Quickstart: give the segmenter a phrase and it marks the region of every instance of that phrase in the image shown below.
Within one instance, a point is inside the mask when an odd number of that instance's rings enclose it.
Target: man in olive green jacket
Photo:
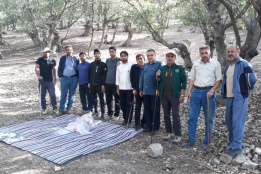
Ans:
[[[159,93],[160,97],[162,100],[162,105],[164,112],[164,119],[167,135],[163,137],[163,140],[166,141],[170,140],[174,135],[175,133],[175,137],[172,143],[175,144],[179,144],[181,141],[181,126],[180,122],[179,109],[180,103],[184,103],[185,92],[187,84],[187,80],[185,72],[182,66],[175,64],[176,57],[176,53],[174,52],[170,52],[165,55],[167,56],[166,57],[167,65],[161,67],[159,71],[157,72],[156,76],[159,81]],[[170,111],[172,108],[172,114],[173,124],[171,124]]]

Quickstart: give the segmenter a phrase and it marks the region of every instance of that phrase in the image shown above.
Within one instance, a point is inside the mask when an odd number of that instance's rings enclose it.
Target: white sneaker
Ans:
[[[115,121],[119,120],[119,116],[114,116],[113,119]]]

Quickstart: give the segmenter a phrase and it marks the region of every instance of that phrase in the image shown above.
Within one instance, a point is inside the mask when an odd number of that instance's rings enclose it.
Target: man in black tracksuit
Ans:
[[[93,117],[94,117],[98,116],[97,103],[97,94],[98,94],[100,102],[101,112],[101,119],[104,119],[105,107],[104,103],[104,99],[103,95],[105,82],[107,70],[107,67],[105,63],[101,61],[100,56],[100,51],[97,49],[95,49],[94,52],[95,61],[92,62],[90,66],[89,75],[89,82],[88,86],[90,89],[91,96],[95,111],[93,115]]]

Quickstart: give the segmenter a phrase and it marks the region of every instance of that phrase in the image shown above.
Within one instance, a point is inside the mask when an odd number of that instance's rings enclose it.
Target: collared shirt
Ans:
[[[194,85],[200,87],[212,86],[214,85],[216,81],[222,80],[221,68],[220,64],[217,60],[211,59],[206,63],[205,64],[201,61],[203,60],[198,60],[194,61],[193,65],[188,77],[190,80],[194,80]]]
[[[118,85],[120,90],[132,90],[131,82],[130,78],[130,74],[131,68],[133,64],[133,63],[128,62],[125,64],[121,63],[117,68],[116,75],[116,85]]]
[[[83,63],[78,64],[79,80],[79,84],[81,85],[89,83],[89,78],[88,76],[90,67],[90,63],[86,61]]]
[[[121,61],[121,59],[117,57],[116,58],[112,60],[111,58],[106,59],[107,70],[106,79],[105,83],[108,84],[115,84],[116,78],[116,72],[117,66],[117,62]]]
[[[235,64],[231,65],[230,63],[230,67],[229,65],[226,75],[227,79],[226,80],[226,85],[227,97],[231,97],[235,96],[233,94],[233,82],[234,78]]]
[[[52,58],[50,58],[46,60],[45,59],[44,57],[41,57],[37,59],[36,64],[38,64],[40,67],[40,76],[42,76],[44,81],[53,81],[53,69],[56,65],[56,61]]]
[[[63,76],[71,76],[76,75],[76,70],[75,63],[73,57],[69,58],[68,57],[66,54],[65,68],[64,66]]]
[[[155,77],[156,77],[156,72],[160,69],[161,65],[161,62],[157,61],[155,61],[151,64],[149,64],[149,62],[144,64],[143,70],[140,78],[139,87],[140,91],[142,91],[144,95],[155,95],[156,93],[156,89],[157,85]]]

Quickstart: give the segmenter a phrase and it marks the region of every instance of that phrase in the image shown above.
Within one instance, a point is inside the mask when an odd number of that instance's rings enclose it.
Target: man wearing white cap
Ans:
[[[171,143],[176,144],[177,144],[181,142],[181,126],[180,122],[179,109],[180,103],[184,102],[185,93],[187,82],[186,74],[182,66],[175,63],[176,57],[176,53],[174,52],[167,52],[166,57],[167,65],[164,66],[160,68],[160,69],[156,74],[157,79],[160,80],[159,83],[159,94],[162,101],[162,105],[164,112],[164,117],[165,127],[167,134],[162,140],[167,141],[171,139],[175,135],[174,141]],[[173,124],[171,124],[171,121],[170,112],[172,109],[172,118]]]
[[[50,97],[52,106],[53,106],[53,111],[56,115],[57,114],[59,113],[57,109],[57,103],[55,93],[55,88],[54,84],[56,83],[57,79],[56,70],[55,65],[56,67],[56,61],[52,58],[50,58],[50,49],[46,47],[42,52],[43,54],[43,56],[37,59],[35,68],[35,72],[38,78],[39,82],[39,87],[41,84],[41,101],[42,113],[45,114],[47,113],[46,102],[45,95],[46,97],[46,89],[49,93]]]

